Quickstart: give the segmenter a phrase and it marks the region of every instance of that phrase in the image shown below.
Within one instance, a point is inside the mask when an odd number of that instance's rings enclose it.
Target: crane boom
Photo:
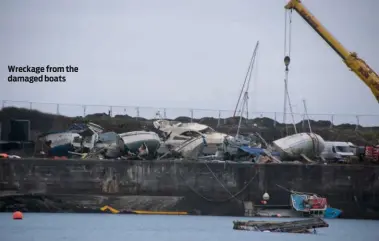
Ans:
[[[355,73],[371,90],[378,102],[379,102],[379,77],[377,73],[363,60],[359,58],[355,52],[350,52],[320,23],[302,3],[301,0],[290,0],[288,4],[284,7],[290,10],[294,9],[329,45],[342,59],[349,69]]]

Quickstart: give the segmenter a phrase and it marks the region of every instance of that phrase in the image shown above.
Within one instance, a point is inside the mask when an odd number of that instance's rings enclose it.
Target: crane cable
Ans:
[[[291,50],[292,40],[291,35],[292,37],[292,9],[290,10],[285,10],[285,18],[284,49],[284,53],[285,73],[285,80],[284,78],[285,86],[284,101],[283,122],[284,126],[285,125],[286,129],[286,133],[288,136],[288,127],[285,122],[286,122],[286,114],[287,100],[290,109],[290,113],[292,118],[293,125],[295,133],[297,133],[297,130],[291,102],[288,90],[288,76],[290,60]],[[287,36],[288,38],[288,44],[287,41]]]
[[[292,9],[288,10],[285,10],[285,24],[284,43],[284,54],[285,58],[286,56],[290,57],[291,53],[292,37],[291,39],[292,33],[292,27],[291,29],[292,23]],[[287,36],[288,38],[288,45],[287,42]],[[287,50],[288,47],[288,52]]]

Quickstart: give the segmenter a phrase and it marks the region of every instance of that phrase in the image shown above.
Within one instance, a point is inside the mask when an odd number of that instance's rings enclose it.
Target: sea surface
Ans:
[[[12,220],[12,213],[0,213],[0,241],[7,241],[124,241],[164,241],[168,240],[183,241],[230,241],[234,240],[241,241],[277,241],[317,240],[328,241],[379,241],[379,221],[345,220],[340,219],[326,220],[329,224],[329,228],[319,228],[316,234],[261,233],[257,232],[232,230],[232,220],[249,220],[253,218],[241,217],[190,216],[135,215],[95,214],[57,214],[35,213],[24,213],[24,220]],[[254,220],[269,220],[267,219],[254,218]],[[275,219],[284,221],[289,219]]]

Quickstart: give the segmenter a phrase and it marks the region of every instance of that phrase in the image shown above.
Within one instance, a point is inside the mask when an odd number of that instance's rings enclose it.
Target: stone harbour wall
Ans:
[[[106,204],[112,203],[121,208],[125,206],[139,208],[155,209],[159,207],[177,210],[192,211],[196,210],[203,214],[224,215],[243,215],[243,201],[250,201],[259,205],[265,191],[271,196],[267,205],[289,205],[289,190],[317,193],[328,197],[329,204],[344,211],[345,217],[362,218],[379,218],[379,166],[341,165],[268,164],[219,163],[192,162],[180,160],[148,161],[102,160],[61,160],[39,159],[0,159],[0,196],[6,196],[10,193],[25,194],[36,194],[59,198],[65,202],[67,201],[99,207]],[[145,203],[145,206],[139,206],[133,202]],[[139,197],[144,197],[143,202]],[[152,201],[147,200],[149,196]]]

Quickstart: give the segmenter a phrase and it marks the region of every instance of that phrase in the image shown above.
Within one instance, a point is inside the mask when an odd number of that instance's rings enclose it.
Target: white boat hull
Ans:
[[[51,143],[50,147],[53,148],[59,146],[68,144],[73,143],[74,138],[76,137],[80,137],[80,135],[76,133],[72,133],[68,132],[67,133],[61,132],[63,133],[55,133],[49,134],[43,137],[42,140],[46,141],[44,142],[51,141]]]
[[[119,133],[120,136],[123,140],[126,147],[132,152],[138,151],[138,150],[141,146],[141,145],[145,143],[150,153],[155,153],[161,145],[161,141],[159,137],[155,132],[139,131],[135,131],[131,132],[128,132],[120,134]]]
[[[310,158],[314,157],[319,156],[324,149],[325,145],[325,142],[322,137],[316,134],[312,133],[299,133],[279,139],[273,142],[274,149],[279,152],[282,159],[293,159],[300,158],[302,153],[306,155],[306,156]]]
[[[185,158],[196,158],[201,154],[202,154],[205,147],[203,137],[198,137],[189,140],[185,142],[180,146],[175,149],[175,151],[181,153],[181,155]]]
[[[224,138],[228,135],[224,134],[215,132],[216,133],[204,134],[203,134],[206,140],[207,144],[203,149],[202,151],[204,155],[214,155],[222,144],[223,144]],[[176,140],[173,138],[171,140],[171,138],[163,142],[158,151],[158,153],[163,154],[167,152],[171,149],[174,149],[179,147],[192,138],[188,138],[188,140]]]

